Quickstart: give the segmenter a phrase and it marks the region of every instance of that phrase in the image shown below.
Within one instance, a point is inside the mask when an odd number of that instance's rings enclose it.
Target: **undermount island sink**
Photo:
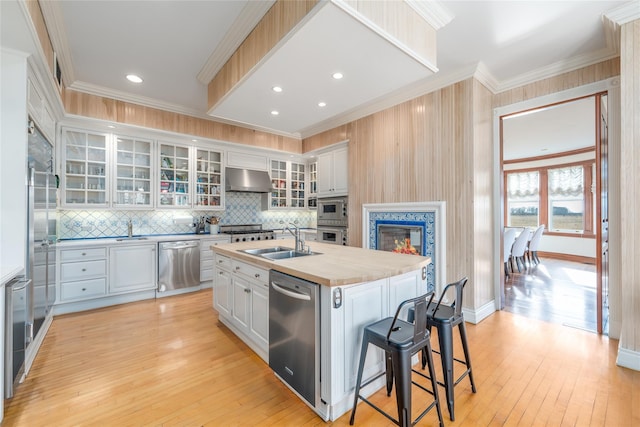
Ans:
[[[272,260],[276,260],[287,259],[306,256],[313,255],[317,255],[320,253],[314,252],[306,252],[296,251],[291,248],[285,247],[278,246],[270,248],[254,249],[250,249],[240,250],[240,251],[251,255],[258,256],[268,259]]]

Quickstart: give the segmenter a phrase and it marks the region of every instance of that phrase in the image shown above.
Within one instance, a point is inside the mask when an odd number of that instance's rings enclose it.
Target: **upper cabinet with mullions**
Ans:
[[[152,193],[152,141],[137,139],[120,136],[115,136],[114,148],[115,146],[114,171],[116,184],[113,190],[113,206],[130,208],[137,207],[143,207],[148,208],[153,206]]]
[[[78,130],[63,129],[63,138],[62,159],[61,159],[64,194],[62,198],[62,205],[68,207],[108,207],[110,202],[108,195],[109,188],[108,149],[108,135]]]

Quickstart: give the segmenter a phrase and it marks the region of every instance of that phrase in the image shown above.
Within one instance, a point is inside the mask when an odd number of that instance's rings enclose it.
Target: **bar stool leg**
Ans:
[[[454,390],[453,367],[453,338],[452,327],[449,325],[444,325],[438,328],[438,337],[439,341],[442,367],[443,371],[444,381],[447,403],[451,421],[455,421],[454,408]]]
[[[474,393],[476,393],[476,389],[475,384],[473,378],[472,370],[469,353],[468,349],[465,324],[463,320],[459,325],[459,330],[463,348],[465,359],[467,369],[471,385],[472,391]]]
[[[406,352],[393,352],[392,357],[393,369],[396,386],[396,396],[398,412],[398,419],[400,427],[407,427],[411,426],[411,355]]]
[[[354,424],[355,417],[359,395],[361,382],[365,363],[366,359],[366,354],[369,342],[365,332],[362,343],[357,378],[356,385],[354,395],[354,403],[350,419],[350,425]]]
[[[392,357],[390,352],[385,352],[386,372],[386,386],[387,396],[389,397],[391,393],[393,385],[393,370]]]
[[[440,427],[444,427],[444,424],[441,410],[440,401],[438,394],[438,386],[436,378],[432,354],[432,349],[430,343],[427,343],[427,346],[422,350],[422,356],[428,366],[429,370],[429,375],[431,380],[431,384],[435,401],[436,401],[436,408]]]

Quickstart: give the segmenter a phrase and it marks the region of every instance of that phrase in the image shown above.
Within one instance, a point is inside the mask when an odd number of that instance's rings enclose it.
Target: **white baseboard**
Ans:
[[[483,320],[488,317],[496,311],[495,305],[495,301],[492,300],[477,309],[471,309],[463,308],[463,313],[465,321],[474,324],[478,324]]]
[[[619,366],[635,370],[640,372],[640,352],[638,352],[619,347],[618,350],[618,355],[616,363]]]

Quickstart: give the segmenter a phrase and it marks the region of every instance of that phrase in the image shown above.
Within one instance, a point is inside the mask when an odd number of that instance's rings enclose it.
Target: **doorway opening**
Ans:
[[[500,234],[501,238],[505,227],[515,227],[521,232],[528,232],[543,224],[546,228],[537,253],[542,262],[538,264],[532,256],[521,272],[517,268],[508,276],[502,274],[500,282],[500,308],[516,313],[606,334],[608,323],[607,255],[601,252],[602,243],[608,240],[607,191],[607,92],[602,92],[573,98],[505,114],[499,117],[500,143],[500,197],[501,203]],[[501,251],[508,258],[511,248],[501,239]]]

